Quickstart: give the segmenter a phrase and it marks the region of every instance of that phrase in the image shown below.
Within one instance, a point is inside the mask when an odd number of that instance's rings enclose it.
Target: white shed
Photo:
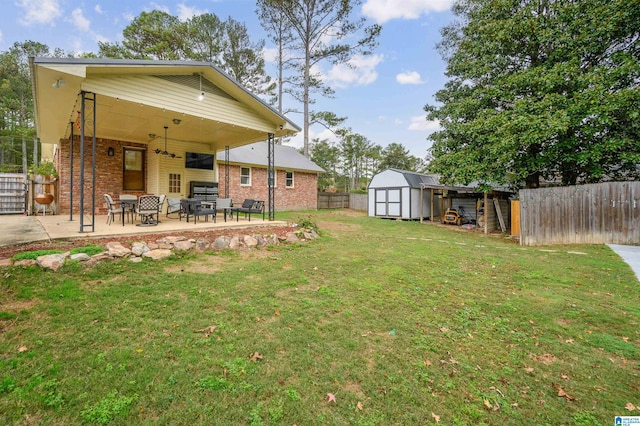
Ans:
[[[387,169],[373,176],[368,187],[368,216],[377,217],[407,219],[421,219],[421,211],[426,219],[431,211],[430,198],[421,196],[423,185],[435,185],[439,183],[437,175],[419,173],[395,169]]]

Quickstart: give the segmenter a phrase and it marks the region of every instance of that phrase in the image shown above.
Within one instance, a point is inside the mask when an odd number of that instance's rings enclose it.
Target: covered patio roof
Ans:
[[[147,143],[162,135],[164,126],[170,126],[171,140],[210,144],[213,151],[265,140],[270,132],[276,137],[297,133],[300,128],[210,63],[183,61],[167,61],[37,57],[30,60],[34,96],[37,133],[43,144],[56,144],[69,137],[71,126],[79,121],[80,95],[82,91],[96,94],[95,137],[141,143]]]

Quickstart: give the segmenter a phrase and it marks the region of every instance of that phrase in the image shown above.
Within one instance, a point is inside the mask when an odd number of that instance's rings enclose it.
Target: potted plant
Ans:
[[[32,171],[36,175],[42,176],[43,181],[41,182],[42,186],[42,193],[38,193],[35,197],[35,201],[39,203],[44,205],[49,204],[54,201],[54,196],[50,193],[49,188],[50,183],[58,177],[58,173],[52,161],[42,161],[39,165],[35,166]]]

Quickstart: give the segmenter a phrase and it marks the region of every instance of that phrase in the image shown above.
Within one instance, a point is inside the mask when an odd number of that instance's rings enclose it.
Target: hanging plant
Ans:
[[[32,171],[35,175],[46,176],[58,177],[58,173],[52,161],[42,161],[39,165],[34,167]]]

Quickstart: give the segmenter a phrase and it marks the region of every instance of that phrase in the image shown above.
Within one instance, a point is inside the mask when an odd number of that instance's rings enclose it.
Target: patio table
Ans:
[[[125,215],[127,211],[132,213],[132,216],[135,209],[137,202],[137,197],[133,196],[125,197],[123,199],[122,195],[119,200],[122,212],[121,211],[122,217],[121,222],[124,227],[124,223]]]

